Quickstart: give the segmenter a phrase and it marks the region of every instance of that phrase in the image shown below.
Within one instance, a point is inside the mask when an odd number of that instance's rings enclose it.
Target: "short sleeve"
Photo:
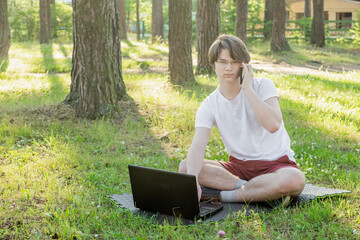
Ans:
[[[215,121],[215,117],[214,112],[212,109],[208,98],[204,100],[198,109],[196,116],[195,123],[195,128],[200,127],[209,128],[211,129],[214,125]]]
[[[279,100],[280,98],[278,92],[275,85],[273,81],[267,78],[263,78],[260,83],[257,92],[260,98],[264,101],[272,97],[277,97]]]

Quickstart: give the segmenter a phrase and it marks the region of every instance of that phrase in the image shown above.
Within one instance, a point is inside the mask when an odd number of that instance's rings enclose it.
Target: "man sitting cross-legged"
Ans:
[[[279,104],[279,96],[273,82],[266,78],[255,78],[250,63],[250,56],[244,43],[237,37],[230,35],[220,35],[209,49],[209,60],[217,75],[219,83],[218,88],[203,101],[196,114],[194,137],[185,160],[180,163],[179,172],[196,175],[199,200],[202,194],[202,186],[220,190],[219,199],[224,202],[259,202],[285,198],[285,206],[289,201],[289,197],[299,195],[303,190],[305,183],[305,177],[296,164],[293,152],[290,147],[290,139],[285,129]],[[204,156],[211,130],[214,125],[218,128],[227,152],[230,156],[228,161],[205,160]],[[204,191],[203,198],[207,196]]]

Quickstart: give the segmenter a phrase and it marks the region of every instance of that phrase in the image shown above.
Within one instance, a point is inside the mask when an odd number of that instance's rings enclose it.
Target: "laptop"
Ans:
[[[202,202],[198,203],[196,180],[195,176],[186,174],[168,171],[133,165],[128,165],[132,192],[135,207],[150,212],[163,214],[193,220],[209,218],[224,207],[220,204],[215,204]]]

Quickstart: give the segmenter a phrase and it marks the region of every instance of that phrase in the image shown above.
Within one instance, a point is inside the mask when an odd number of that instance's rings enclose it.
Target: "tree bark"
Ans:
[[[324,18],[324,1],[322,0],[313,0],[313,17],[311,30],[310,39],[310,44],[314,45],[318,47],[324,47],[325,45],[325,39]]]
[[[50,39],[51,33],[51,15],[50,0],[40,0],[39,3],[40,26],[40,43],[48,43]]]
[[[126,16],[126,9],[125,0],[119,0],[119,8],[120,26],[120,38],[123,40],[127,40],[127,33]]]
[[[139,6],[139,0],[136,0],[136,25],[137,41],[141,40],[140,39],[140,21]]]
[[[265,1],[265,5],[264,24],[264,31],[263,33],[264,37],[264,41],[269,40],[271,39],[272,27],[274,16],[274,0],[267,0]]]
[[[11,40],[10,36],[11,36],[8,18],[7,1],[8,0],[0,0],[0,72],[6,71],[8,66],[9,60],[9,51]]]
[[[306,18],[310,19],[311,17],[311,0],[305,0],[304,9],[304,17]],[[309,38],[310,36],[310,23],[309,25],[307,21],[306,23],[305,28],[305,38]]]
[[[274,17],[272,31],[271,46],[271,50],[274,51],[287,51],[291,50],[286,39],[285,34],[286,13],[286,9],[285,0],[274,0],[274,6],[278,6],[276,11],[274,11]]]
[[[164,25],[163,8],[163,4],[162,0],[152,0],[152,42],[155,42],[164,38]]]
[[[311,16],[311,0],[305,0],[304,9],[304,17],[310,18]]]
[[[208,51],[211,45],[215,40],[218,36],[220,32],[220,0],[210,0],[212,1],[204,0],[197,0],[196,19],[196,47],[198,55],[198,59],[197,63],[196,74],[205,74],[213,72],[213,69],[208,60]]]
[[[239,37],[246,45],[247,37],[247,26],[248,6],[248,0],[236,0],[236,36]]]
[[[192,0],[169,0],[169,68],[170,82],[177,85],[186,85],[186,84],[194,81],[192,58]]]
[[[65,98],[64,102],[73,106],[76,110],[77,116],[93,119],[97,117],[106,115],[116,108],[119,100],[127,99],[125,87],[122,76],[121,67],[120,27],[118,9],[118,0],[94,1],[73,0],[73,49],[70,94]]]

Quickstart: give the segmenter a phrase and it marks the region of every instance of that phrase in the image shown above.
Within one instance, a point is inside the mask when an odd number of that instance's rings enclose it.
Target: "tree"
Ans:
[[[286,11],[285,1],[286,0],[274,0],[274,6],[278,6],[276,11],[274,11],[274,17],[272,29],[271,48],[272,51],[287,51],[291,50],[286,39],[285,34]]]
[[[39,3],[40,26],[40,43],[48,43],[51,37],[51,15],[50,0],[40,0]]]
[[[76,110],[77,116],[93,119],[99,116],[105,115],[116,108],[119,100],[127,99],[125,87],[122,76],[121,67],[120,28],[118,6],[118,0],[92,1],[73,0],[73,50],[70,92],[64,102],[73,106]]]
[[[120,38],[124,40],[127,40],[127,33],[126,16],[126,11],[125,0],[119,0],[119,7],[120,25]]]
[[[305,29],[305,37],[308,38],[310,37],[310,32],[309,30],[310,26],[311,10],[311,0],[305,0],[304,9],[304,17],[306,18]]]
[[[211,45],[218,36],[220,32],[220,0],[214,0],[210,1],[206,0],[197,0],[196,17],[196,47],[198,54],[198,59],[197,63],[196,74],[210,73],[213,71],[212,67],[209,63],[208,58],[208,51]]]
[[[313,0],[313,16],[311,29],[310,38],[310,44],[314,45],[318,47],[324,47],[325,45],[325,39],[324,18],[324,0]]]
[[[7,5],[7,0],[0,0],[0,72],[6,71],[8,66],[9,58],[9,54],[8,56],[11,41],[10,36],[10,29],[8,20]]]
[[[246,45],[247,35],[247,28],[248,8],[248,0],[236,0],[236,10],[237,8],[236,17],[236,36],[239,37]]]
[[[186,84],[194,81],[192,61],[192,0],[169,0],[169,34],[168,38],[169,44],[169,68],[170,82],[177,85]]]
[[[152,0],[152,42],[156,42],[157,40],[165,38],[164,37],[164,25],[163,8],[163,4],[162,0]]]
[[[264,36],[264,40],[269,40],[271,39],[272,27],[274,15],[274,0],[265,0],[265,5],[264,24],[264,30],[263,34]]]
[[[137,41],[141,40],[140,39],[140,21],[139,6],[139,0],[136,0],[136,25]]]
[[[311,17],[311,0],[305,0],[304,9],[304,17],[309,18]]]

